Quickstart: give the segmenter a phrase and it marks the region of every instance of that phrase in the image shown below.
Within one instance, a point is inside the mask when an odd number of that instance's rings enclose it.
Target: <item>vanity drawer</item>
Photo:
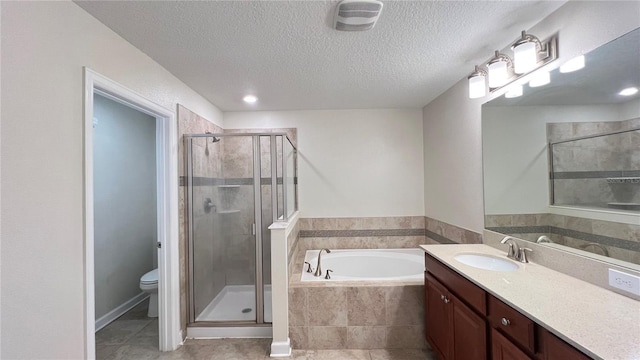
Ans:
[[[488,320],[492,327],[498,329],[520,345],[532,353],[535,353],[535,326],[533,321],[496,298],[489,294],[488,309]]]
[[[482,315],[486,315],[486,295],[485,291],[446,266],[436,259],[428,254],[425,254],[425,265],[428,272],[429,272],[442,283],[446,284],[447,288],[453,293]]]

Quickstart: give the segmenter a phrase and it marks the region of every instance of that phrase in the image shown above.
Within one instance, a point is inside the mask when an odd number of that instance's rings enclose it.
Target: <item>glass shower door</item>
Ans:
[[[256,257],[254,169],[254,139],[250,136],[212,136],[187,138],[188,162],[187,171],[190,231],[189,236],[191,277],[190,281],[191,297],[190,322],[248,322],[255,323],[259,317],[256,310]]]

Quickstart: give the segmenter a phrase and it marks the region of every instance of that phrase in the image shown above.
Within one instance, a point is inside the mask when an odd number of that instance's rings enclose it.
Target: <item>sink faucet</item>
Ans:
[[[532,251],[532,249],[526,248],[520,248],[513,237],[507,236],[501,241],[502,244],[506,244],[510,247],[507,256],[507,257],[518,261],[523,263],[527,263],[529,262],[527,258],[526,251]]]
[[[519,260],[520,252],[520,250],[518,244],[516,243],[514,238],[509,236],[506,236],[502,241],[501,239],[501,244],[507,244],[509,247],[507,257],[515,260]]]
[[[543,243],[553,243],[553,241],[548,237],[544,235],[542,235],[537,239],[536,243],[540,244]]]
[[[327,249],[328,248],[325,248],[321,249],[318,255],[317,267],[315,272],[314,275],[315,276],[317,277],[322,276],[321,263],[321,256],[323,251],[326,251],[327,253],[331,253],[331,250]]]

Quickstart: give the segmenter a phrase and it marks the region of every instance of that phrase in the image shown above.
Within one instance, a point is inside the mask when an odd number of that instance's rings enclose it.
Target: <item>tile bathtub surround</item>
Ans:
[[[300,218],[300,243],[297,249],[302,252],[312,249],[328,248],[333,249],[346,249],[407,248],[415,247],[425,243],[424,230],[424,216],[408,216],[404,217],[372,217],[350,218]]]
[[[410,285],[409,286],[339,287],[293,287],[289,289],[289,306],[290,336],[293,348],[300,349],[426,349],[423,326],[423,299],[424,285]]]
[[[475,244],[482,243],[482,234],[477,233],[454,225],[449,224],[433,218],[425,217],[425,234],[427,239],[427,243],[434,244]]]

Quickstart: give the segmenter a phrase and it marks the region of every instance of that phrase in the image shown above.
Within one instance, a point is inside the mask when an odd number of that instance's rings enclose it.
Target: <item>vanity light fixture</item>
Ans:
[[[513,61],[509,56],[504,54],[497,50],[492,58],[486,62],[476,67],[473,73],[468,77],[469,89],[469,96],[471,99],[486,96],[486,86],[482,86],[481,81],[487,80],[490,94],[496,91],[509,84],[510,84],[557,59],[558,37],[554,35],[542,41],[523,30],[520,38],[511,45],[514,55]],[[547,83],[550,79],[548,73],[539,76],[543,77],[533,82],[533,86],[541,86]],[[484,75],[480,73],[485,69],[487,70]]]
[[[247,95],[243,97],[243,101],[249,104],[253,104],[257,102],[258,98],[254,95]]]
[[[511,85],[510,89],[505,93],[505,98],[512,98],[519,97],[523,95],[523,86],[518,84],[513,84],[515,85]]]
[[[546,85],[550,83],[550,73],[547,71],[538,71],[540,72],[536,73],[530,81],[529,84],[530,87],[538,87]]]
[[[473,99],[482,97],[486,95],[486,79],[487,73],[485,70],[481,69],[476,65],[474,72],[468,77],[469,89],[469,98]]]
[[[585,65],[585,59],[584,55],[580,55],[568,61],[560,66],[559,71],[562,73],[567,73],[575,71],[582,69]]]
[[[638,94],[638,88],[634,87],[630,87],[624,89],[619,92],[619,95],[626,96],[631,96],[636,94],[637,92]]]
[[[522,74],[527,73],[536,68],[536,64],[538,61],[538,53],[544,50],[540,41],[537,37],[527,33],[523,30],[521,34],[521,38],[512,45],[511,48],[514,54],[514,72],[517,74]]]
[[[505,85],[506,84],[510,74],[509,73],[513,66],[513,62],[508,56],[503,54],[496,50],[493,58],[489,61],[487,65],[488,71],[488,83],[490,88],[497,88]]]

